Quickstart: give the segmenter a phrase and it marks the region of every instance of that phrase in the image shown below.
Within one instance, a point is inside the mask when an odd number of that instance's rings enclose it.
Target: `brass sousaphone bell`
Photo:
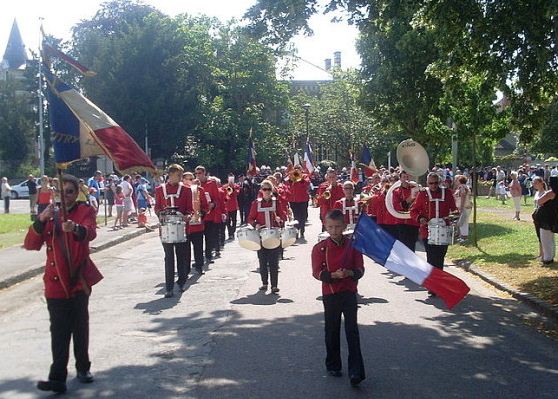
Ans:
[[[397,160],[402,170],[413,176],[418,177],[424,175],[429,169],[429,158],[427,153],[423,146],[410,138],[401,142],[398,146],[396,152]],[[401,219],[410,219],[410,212],[400,212],[394,209],[393,204],[393,191],[401,185],[401,181],[399,180],[393,184],[388,191],[385,198],[385,204],[388,211],[392,216]],[[417,182],[410,182],[414,187],[418,187]]]

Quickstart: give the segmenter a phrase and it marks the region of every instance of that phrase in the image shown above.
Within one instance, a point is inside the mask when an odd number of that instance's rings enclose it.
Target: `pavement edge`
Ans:
[[[140,236],[155,231],[158,226],[151,226],[150,229],[144,228],[139,229],[114,238],[97,246],[93,245],[90,246],[90,253],[96,253],[119,244]],[[15,276],[10,277],[4,280],[0,281],[0,290],[3,290],[28,279],[35,277],[43,272],[44,263],[39,266],[33,267]]]
[[[462,260],[455,260],[454,264],[464,270],[477,276],[486,282],[499,289],[508,293],[514,298],[523,302],[539,313],[558,323],[558,307],[540,299],[528,293],[520,291],[507,284],[500,281],[493,276],[483,271],[472,263],[471,261],[460,259]]]

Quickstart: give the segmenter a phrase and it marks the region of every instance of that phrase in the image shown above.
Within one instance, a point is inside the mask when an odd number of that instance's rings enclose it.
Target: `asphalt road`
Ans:
[[[93,256],[106,277],[94,290],[90,304],[92,369],[96,382],[86,386],[78,383],[70,360],[69,392],[72,398],[327,398],[365,397],[386,398],[555,398],[558,391],[558,343],[542,335],[525,322],[525,317],[535,317],[527,308],[458,269],[449,269],[466,280],[472,289],[471,295],[452,311],[446,310],[440,300],[429,300],[424,290],[368,261],[366,273],[359,286],[360,294],[359,324],[367,377],[359,389],[352,389],[346,378],[327,377],[325,372],[321,294],[320,285],[310,274],[309,252],[319,229],[315,223],[307,228],[308,243],[290,247],[286,252],[279,279],[280,296],[259,293],[256,254],[231,243],[204,276],[191,278],[186,292],[171,299],[163,299],[163,252],[156,234],[148,234]],[[37,398],[49,396],[34,389],[35,381],[46,377],[50,361],[48,320],[39,277],[0,292],[0,398]]]

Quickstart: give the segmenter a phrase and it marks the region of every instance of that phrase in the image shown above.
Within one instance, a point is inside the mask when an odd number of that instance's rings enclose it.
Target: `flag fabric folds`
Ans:
[[[309,142],[307,142],[306,145],[304,156],[304,166],[306,170],[310,173],[313,173],[314,169],[313,160],[313,154],[311,146]]]
[[[46,63],[50,65],[51,58],[55,58],[59,59],[63,61],[75,69],[83,75],[91,77],[96,75],[96,72],[89,69],[81,64],[76,60],[48,43],[44,40],[42,44],[43,52],[43,58]]]
[[[353,233],[353,247],[387,269],[403,276],[433,292],[443,300],[447,307],[451,309],[465,297],[470,289],[462,280],[445,271],[434,267],[409,249],[402,243],[394,238],[373,221],[369,216],[362,214],[359,219]]]
[[[362,156],[362,163],[364,167],[364,173],[366,177],[371,177],[377,170],[376,166],[370,151],[368,147],[365,145],[363,149]]]
[[[247,175],[250,176],[256,176],[257,174],[256,153],[253,141],[250,137],[248,147],[247,168]]]
[[[57,167],[64,169],[69,163],[95,155],[107,155],[121,173],[128,173],[134,171],[149,171],[155,173],[156,169],[150,159],[134,140],[115,122],[99,108],[71,86],[63,82],[47,69],[44,73],[47,84],[47,97],[49,104],[50,121],[52,128],[52,140]]]
[[[298,153],[299,152],[296,152],[293,157],[293,164],[294,166],[301,165],[300,157]]]

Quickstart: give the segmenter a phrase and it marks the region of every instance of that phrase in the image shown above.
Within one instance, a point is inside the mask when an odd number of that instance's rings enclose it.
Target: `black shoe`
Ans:
[[[272,287],[271,290],[272,293],[276,294],[281,290],[277,287]]]
[[[328,375],[334,377],[342,377],[342,372],[338,370],[328,370]]]
[[[166,291],[164,295],[164,298],[169,298],[173,297],[174,293],[173,295],[172,289],[171,291]]]
[[[204,273],[203,269],[201,268],[195,268],[195,269],[198,274],[199,275],[203,275]]]
[[[47,381],[39,381],[37,384],[37,388],[42,391],[52,391],[58,393],[64,393],[67,391],[67,387],[65,382],[49,380]]]
[[[352,387],[357,387],[363,379],[361,377],[357,376],[350,376],[350,383]]]
[[[265,284],[259,287],[260,292],[261,291],[267,291],[268,287],[268,286],[269,285]]]
[[[430,297],[435,297],[437,296],[434,292],[430,291],[428,291],[429,298]]]
[[[220,258],[221,256],[220,252],[218,250],[215,254],[215,258]]]
[[[214,261],[212,258],[208,257],[206,259],[207,264],[211,264],[215,262]]]
[[[181,284],[180,286],[179,284],[179,288],[180,292],[184,292],[186,289],[185,284]]]
[[[77,374],[77,378],[79,382],[84,383],[92,383],[94,380],[94,378],[90,371],[80,372],[78,370]]]

